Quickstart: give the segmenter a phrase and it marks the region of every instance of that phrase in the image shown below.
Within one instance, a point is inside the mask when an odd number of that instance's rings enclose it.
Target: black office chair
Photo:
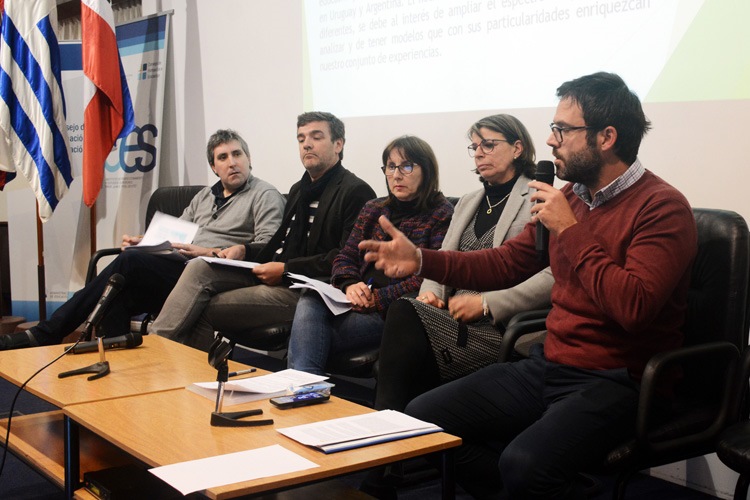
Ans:
[[[746,500],[749,486],[750,486],[750,420],[747,420],[748,408],[748,379],[750,375],[750,349],[747,349],[743,357],[742,371],[736,381],[736,387],[734,393],[736,397],[734,411],[738,421],[720,433],[716,449],[716,453],[720,460],[727,466],[740,474],[736,484],[734,495],[734,500]]]
[[[594,472],[617,475],[613,498],[622,499],[628,481],[637,471],[714,452],[719,432],[737,419],[738,407],[734,396],[740,353],[746,349],[750,327],[748,283],[750,275],[750,245],[747,224],[741,216],[730,211],[694,208],[698,234],[698,252],[692,270],[683,347],[656,355],[648,362],[642,378],[635,436],[612,451]],[[545,330],[545,320],[537,318],[516,322],[515,331],[505,331],[501,353],[501,361],[508,361],[519,355],[514,344],[526,334]],[[659,395],[657,391],[665,377],[673,377],[675,366],[682,370],[683,376],[678,384],[670,418],[666,421],[656,421],[655,408]]]
[[[148,227],[154,215],[158,211],[178,218],[193,198],[205,186],[195,185],[186,186],[170,186],[157,188],[150,196],[146,212],[144,229]],[[121,247],[101,249],[95,252],[90,258],[85,282],[88,283],[95,278],[98,273],[98,264],[104,258],[119,255],[122,251]],[[141,334],[146,335],[149,323],[153,319],[148,315],[140,315],[131,319],[136,323]],[[137,328],[131,325],[131,329]]]
[[[158,211],[178,218],[196,194],[206,186],[192,185],[187,186],[173,186],[157,188],[152,194],[149,199],[146,212],[144,229],[148,227],[154,215]],[[95,277],[98,272],[97,266],[100,260],[105,257],[118,255],[122,250],[119,248],[112,248],[100,249],[93,254],[89,262],[86,279],[87,284]]]

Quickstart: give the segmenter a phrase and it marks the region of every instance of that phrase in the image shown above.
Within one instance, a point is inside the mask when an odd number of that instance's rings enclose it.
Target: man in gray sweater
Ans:
[[[208,141],[207,156],[211,169],[220,178],[217,183],[198,192],[180,218],[198,224],[199,228],[192,244],[172,243],[173,248],[188,259],[200,256],[210,256],[229,246],[249,242],[268,242],[280,226],[285,205],[284,197],[270,184],[252,175],[248,146],[239,134],[231,130],[218,130]],[[89,283],[53,313],[49,320],[41,322],[27,331],[0,336],[0,350],[60,343],[65,337],[83,323],[96,305],[112,275],[119,274],[125,278],[124,286],[114,299],[102,326],[103,331],[112,335],[121,335],[129,330],[130,316],[141,313],[157,314],[185,268],[185,259],[138,251],[127,251],[122,253]],[[142,237],[123,235],[123,247],[137,244]]]

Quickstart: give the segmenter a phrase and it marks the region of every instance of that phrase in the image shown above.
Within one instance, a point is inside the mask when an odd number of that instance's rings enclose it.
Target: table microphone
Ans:
[[[128,348],[133,348],[139,346],[144,342],[141,334],[137,332],[132,332],[127,334],[115,337],[103,338],[102,342],[105,349]],[[72,352],[73,354],[77,354],[90,352],[94,352],[98,350],[98,340],[93,340],[91,341],[81,342],[73,347]]]
[[[549,230],[545,227],[541,221],[537,221],[536,230],[536,243],[535,248],[539,259],[543,261],[548,260]],[[555,171],[553,162],[546,160],[538,162],[535,175],[535,180],[541,182],[552,185],[555,177]]]
[[[125,278],[120,274],[117,273],[112,275],[109,279],[101,297],[89,316],[86,320],[83,327],[84,331],[90,333],[91,329],[97,326],[102,320],[104,315],[114,299],[120,291],[125,286]]]

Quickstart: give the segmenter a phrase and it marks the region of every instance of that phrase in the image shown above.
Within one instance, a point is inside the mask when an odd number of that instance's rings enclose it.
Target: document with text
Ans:
[[[201,256],[200,259],[204,260],[209,263],[234,267],[249,269],[256,267],[260,263],[247,261],[231,259],[224,258],[214,257]]]
[[[286,369],[278,372],[225,382],[224,405],[234,405],[289,394],[299,387],[324,381],[327,377],[292,369]],[[214,401],[218,390],[218,382],[199,382],[189,385],[187,389]]]
[[[167,255],[173,254],[186,260],[185,257],[177,252],[172,248],[171,243],[182,243],[191,244],[199,228],[198,224],[156,211],[144,235],[139,244],[126,247],[124,249],[132,251],[136,250]]]
[[[318,292],[331,312],[335,315],[343,314],[351,309],[351,304],[349,300],[343,292],[337,288],[327,283],[303,275],[287,272],[285,275],[295,283],[289,288],[309,288]]]
[[[331,453],[409,437],[443,431],[440,427],[393,410],[383,410],[366,414],[323,421],[297,426],[278,429],[280,433],[303,444],[318,448],[327,453]]]

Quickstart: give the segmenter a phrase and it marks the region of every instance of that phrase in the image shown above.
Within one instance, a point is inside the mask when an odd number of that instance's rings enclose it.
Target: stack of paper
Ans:
[[[226,382],[224,386],[225,391],[223,401],[225,405],[234,405],[284,395],[292,392],[297,387],[320,382],[329,377],[316,375],[292,369],[287,369],[274,373]],[[215,400],[218,388],[218,382],[200,382],[189,385],[187,389],[211,400]]]
[[[393,410],[384,410],[366,414],[323,421],[286,428],[278,429],[280,433],[305,445],[316,447],[327,453],[331,453],[409,437],[443,431],[440,427]]]
[[[186,260],[184,256],[172,249],[171,242],[191,244],[199,228],[198,224],[156,211],[140,243],[136,245],[125,247],[125,250],[136,250],[167,255]]]
[[[229,259],[225,258],[215,257],[200,256],[199,258],[204,260],[209,263],[241,268],[252,269],[260,263],[241,260]]]
[[[298,274],[286,272],[286,275],[295,283],[289,288],[309,288],[318,292],[331,312],[335,315],[343,314],[351,309],[351,304],[349,300],[343,292],[329,284]]]

